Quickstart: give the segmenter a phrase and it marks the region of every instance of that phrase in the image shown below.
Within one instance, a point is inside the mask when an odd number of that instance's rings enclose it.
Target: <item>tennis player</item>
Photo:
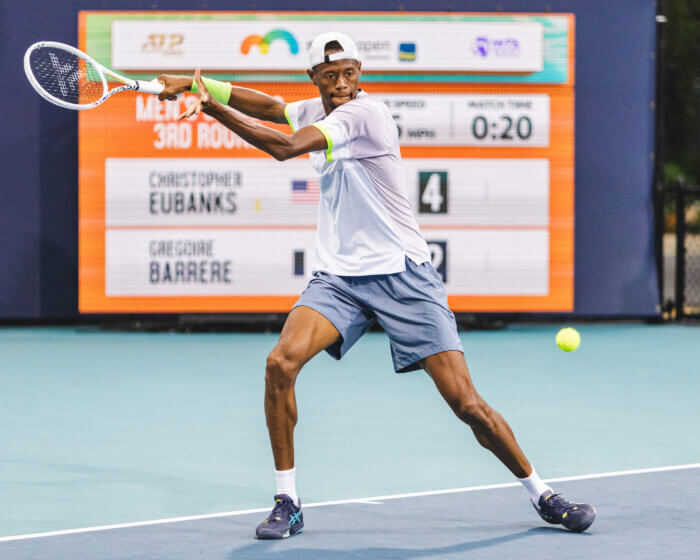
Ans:
[[[319,91],[319,97],[289,104],[257,91],[202,78],[197,70],[194,82],[191,77],[162,75],[158,79],[166,86],[159,99],[165,100],[190,89],[198,93],[198,101],[179,117],[184,118],[203,112],[213,117],[249,143],[282,161],[307,153],[320,178],[321,197],[318,210],[317,241],[312,279],[288,316],[278,343],[266,359],[265,413],[274,457],[277,489],[271,514],[256,529],[258,539],[280,539],[299,533],[304,526],[302,508],[295,486],[293,431],[298,418],[294,384],[304,364],[322,350],[339,360],[376,321],[388,334],[395,372],[425,369],[457,417],[470,426],[479,443],[494,454],[522,483],[542,519],[580,533],[595,520],[595,510],[591,505],[570,503],[544,483],[529,463],[505,420],[481,398],[471,381],[453,314],[448,307],[445,287],[431,263],[429,249],[414,218],[406,191],[396,126],[385,104],[358,88],[362,67],[354,41],[342,32],[320,34],[311,44],[309,77]],[[289,124],[293,132],[290,136],[262,125],[240,113],[262,120]]]

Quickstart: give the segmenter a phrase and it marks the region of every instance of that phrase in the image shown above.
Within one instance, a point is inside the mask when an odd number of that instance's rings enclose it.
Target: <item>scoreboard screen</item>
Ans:
[[[136,79],[151,79],[160,73],[190,73],[199,66],[207,76],[264,91],[287,102],[319,96],[305,73],[310,42],[320,32],[339,29],[355,38],[362,60],[361,88],[386,103],[397,125],[409,198],[455,312],[573,311],[574,276],[574,18],[571,14],[367,13],[132,12],[87,11],[79,13],[79,48],[104,65]],[[147,94],[132,93],[115,96],[102,106],[79,114],[79,308],[82,313],[287,312],[311,278],[320,184],[306,156],[280,163],[252,146],[208,116],[181,122],[176,120],[195,94],[162,103]],[[289,127],[273,124],[274,128],[290,133]]]

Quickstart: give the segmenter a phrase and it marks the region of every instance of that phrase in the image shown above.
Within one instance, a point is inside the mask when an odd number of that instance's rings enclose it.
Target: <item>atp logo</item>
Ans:
[[[245,38],[241,44],[240,50],[243,55],[248,55],[252,47],[257,45],[259,49],[260,54],[264,55],[268,54],[270,45],[275,41],[279,40],[283,40],[287,42],[291,55],[297,55],[299,51],[299,45],[296,39],[292,33],[283,29],[273,29],[264,36],[256,35],[250,35]]]

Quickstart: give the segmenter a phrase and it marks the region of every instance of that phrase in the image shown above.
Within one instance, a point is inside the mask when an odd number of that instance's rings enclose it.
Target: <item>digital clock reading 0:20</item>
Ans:
[[[401,146],[457,146],[548,147],[550,139],[550,97],[546,94],[485,94],[382,94],[381,99],[387,105],[396,123]]]
[[[514,140],[518,139],[524,141],[528,140],[532,136],[533,130],[533,126],[531,117],[524,115],[520,116],[502,115],[494,122],[489,122],[489,119],[483,115],[478,115],[473,118],[471,128],[473,137],[479,140],[484,140],[491,134],[491,139],[510,140]]]
[[[512,146],[516,145],[531,146],[548,146],[550,134],[550,100],[548,95],[472,95],[455,107],[455,116],[459,129],[458,134],[464,138],[464,144],[478,146]]]

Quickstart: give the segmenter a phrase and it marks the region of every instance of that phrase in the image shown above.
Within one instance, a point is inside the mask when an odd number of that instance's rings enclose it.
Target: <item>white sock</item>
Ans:
[[[518,480],[525,488],[528,492],[532,501],[538,506],[540,496],[546,491],[552,492],[552,489],[544,483],[534,469],[532,472],[527,478],[518,478]]]
[[[275,470],[275,475],[277,490],[277,494],[286,494],[293,500],[295,505],[299,506],[299,498],[296,491],[295,482],[295,468],[281,471]]]

